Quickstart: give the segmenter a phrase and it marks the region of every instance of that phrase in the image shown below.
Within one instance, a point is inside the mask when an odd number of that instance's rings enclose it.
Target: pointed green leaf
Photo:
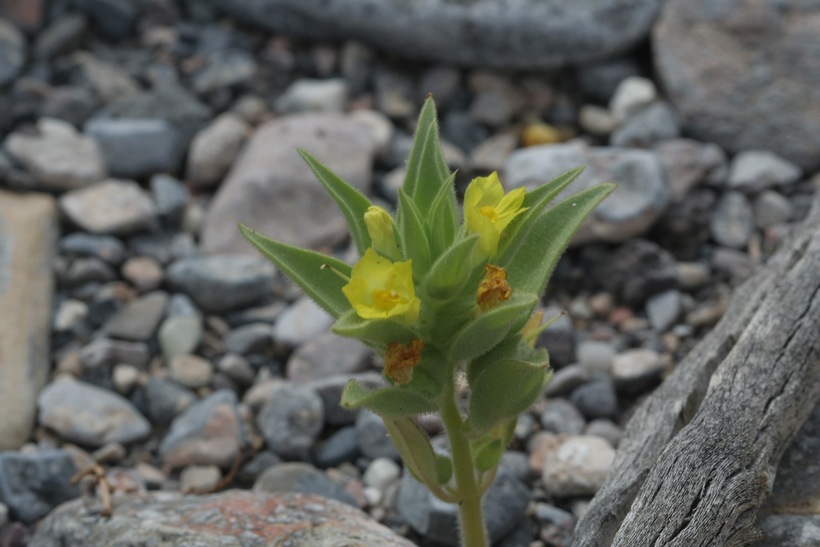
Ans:
[[[583,221],[606,196],[614,190],[615,184],[603,184],[588,189],[572,196],[537,215],[515,233],[496,258],[496,262],[508,272],[508,281],[511,286],[524,291],[539,294],[543,293],[547,282],[557,262]]]
[[[428,232],[433,256],[439,256],[453,244],[459,225],[458,206],[455,193],[455,175],[453,171],[441,187],[431,207],[428,226]]]
[[[429,212],[432,204],[438,194],[440,188],[448,178],[450,173],[440,145],[436,110],[434,101],[429,97],[422,107],[416,129],[413,145],[408,161],[407,172],[403,188],[412,199],[420,211]]]
[[[371,205],[370,200],[338,176],[307,152],[300,149],[296,150],[308,165],[331,197],[336,203],[344,215],[353,240],[360,255],[364,254],[365,250],[370,246],[370,238],[364,220],[364,214]]]
[[[471,388],[469,422],[475,431],[486,431],[503,420],[515,418],[530,407],[542,393],[547,377],[547,366],[534,366],[530,363],[514,360],[499,360],[485,368],[478,376]]]
[[[457,362],[471,360],[485,353],[505,339],[512,329],[519,325],[529,317],[538,301],[538,297],[530,293],[524,293],[516,291],[508,301],[492,309],[486,311],[464,326],[454,337],[450,345],[449,356],[450,361]]]
[[[348,264],[329,256],[313,251],[300,248],[270,239],[247,227],[240,224],[239,228],[243,235],[265,256],[302,288],[304,292],[336,319],[351,308],[341,289],[347,282],[325,266],[329,266],[344,275],[349,277],[352,268]]]
[[[457,295],[472,276],[473,254],[480,237],[474,234],[450,247],[438,258],[429,271],[425,281],[425,293],[433,298],[444,300],[450,299]]]
[[[331,330],[341,336],[358,339],[372,345],[383,348],[389,343],[396,342],[406,344],[409,340],[419,337],[411,327],[400,321],[392,319],[363,319],[351,308],[339,317]]]
[[[570,170],[556,177],[550,181],[526,192],[523,207],[528,209],[515,218],[506,231],[500,242],[500,252],[505,248],[505,243],[515,240],[517,233],[524,227],[529,226],[533,218],[543,211],[543,209],[583,172],[584,165]]]
[[[524,341],[520,334],[513,333],[491,350],[468,363],[466,369],[468,383],[472,385],[483,370],[497,361],[510,359],[529,363],[534,366],[548,366],[549,360],[547,349],[539,347],[532,347]]]
[[[411,416],[435,411],[437,407],[435,402],[404,386],[389,386],[370,390],[355,380],[351,379],[346,385],[342,394],[341,407],[348,409],[365,408],[384,418],[391,418]]]
[[[414,277],[419,277],[430,268],[431,262],[430,248],[426,234],[425,223],[420,212],[404,190],[399,189],[399,205],[398,224],[400,236],[400,244],[402,252],[406,258],[412,259],[412,265]]]

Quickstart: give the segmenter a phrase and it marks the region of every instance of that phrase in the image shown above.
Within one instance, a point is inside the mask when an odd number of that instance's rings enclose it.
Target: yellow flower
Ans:
[[[519,188],[504,195],[504,191],[496,171],[486,177],[476,177],[467,187],[464,198],[464,213],[465,223],[469,231],[480,235],[479,246],[487,257],[491,257],[496,254],[501,234],[504,230],[517,215],[526,210],[522,206],[526,192],[526,188]]]
[[[424,341],[420,339],[413,339],[406,345],[399,343],[392,343],[388,344],[384,357],[384,374],[393,381],[398,384],[407,384],[412,380],[413,368],[421,361],[421,352],[424,346]]]
[[[341,289],[359,316],[365,319],[381,319],[395,317],[410,323],[417,321],[420,308],[420,299],[415,296],[411,264],[411,260],[394,263],[378,254],[374,249],[368,248],[364,255],[353,267],[349,283]]]
[[[370,206],[364,215],[364,221],[371,240],[373,249],[382,255],[392,258],[398,258],[400,255],[395,236],[395,223],[392,217],[387,211],[380,207],[376,206]]]
[[[477,292],[477,302],[481,311],[485,311],[494,307],[508,300],[513,292],[506,279],[508,273],[504,269],[488,263],[485,267],[486,272]]]

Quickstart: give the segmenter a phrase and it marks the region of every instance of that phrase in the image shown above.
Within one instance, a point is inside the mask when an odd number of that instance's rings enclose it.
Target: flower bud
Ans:
[[[395,235],[395,223],[392,217],[387,211],[380,207],[376,206],[370,206],[364,214],[364,221],[369,235],[371,239],[371,245],[373,249],[383,256],[390,258],[395,260],[400,257]]]

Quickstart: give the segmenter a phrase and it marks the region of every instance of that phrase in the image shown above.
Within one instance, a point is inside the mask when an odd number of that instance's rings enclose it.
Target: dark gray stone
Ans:
[[[59,245],[60,250],[65,254],[77,256],[93,256],[115,266],[119,265],[126,258],[126,249],[121,239],[112,236],[80,232],[76,232],[66,236],[60,240]]]
[[[168,295],[160,290],[143,296],[130,302],[123,307],[104,324],[103,329],[111,337],[134,341],[146,341],[153,337],[156,332],[160,322],[164,316],[168,301]]]
[[[150,184],[151,192],[156,203],[158,214],[164,218],[173,221],[177,221],[185,206],[188,202],[190,197],[188,192],[184,185],[178,180],[170,176],[162,174],[158,174],[151,177]]]
[[[581,413],[576,406],[564,399],[554,399],[548,401],[544,407],[539,417],[540,422],[544,430],[556,433],[561,433],[580,434],[586,425],[586,421]]]
[[[8,21],[0,19],[0,87],[13,81],[21,71],[24,65],[26,53],[26,45],[25,38],[21,32],[13,25]]]
[[[574,390],[570,397],[571,402],[589,419],[604,418],[618,418],[618,401],[613,380],[608,376],[599,376]]]
[[[99,31],[107,38],[111,40],[121,40],[126,38],[131,34],[139,13],[137,3],[132,0],[73,0],[73,4],[85,13],[96,25]]]
[[[59,55],[63,55],[71,52],[78,46],[87,29],[87,19],[82,13],[71,12],[61,16],[36,35],[33,51],[36,60],[47,61]]]
[[[680,135],[680,124],[677,114],[669,103],[658,101],[646,106],[625,120],[610,137],[610,145],[618,147],[649,147],[659,142],[676,138]]]
[[[225,347],[228,352],[243,355],[252,354],[267,353],[273,349],[273,345],[272,326],[268,323],[259,323],[253,323],[236,328],[227,333],[224,338]]]
[[[703,142],[715,142],[731,153],[747,150],[770,150],[808,170],[820,167],[820,71],[817,66],[820,54],[820,3],[797,0],[762,2],[755,0],[670,0],[664,3],[661,17],[653,30],[653,50],[656,70],[670,99],[682,116],[686,133]]]
[[[727,247],[740,249],[746,246],[754,231],[754,217],[751,205],[746,197],[741,192],[733,191],[723,195],[716,206],[710,221],[710,228],[713,239],[719,244]]]
[[[123,341],[104,338],[98,338],[81,348],[80,354],[81,360],[85,368],[109,368],[119,364],[128,364],[142,369],[147,365],[150,355],[147,345],[141,342]]]
[[[145,384],[144,390],[148,416],[155,425],[165,425],[169,424],[188,407],[197,400],[196,395],[187,389],[172,381],[163,378],[153,377]]]
[[[513,1],[463,0],[441,0],[409,3],[405,0],[339,0],[329,3],[318,0],[217,0],[217,5],[240,20],[262,26],[275,32],[316,39],[356,39],[408,57],[430,59],[451,63],[508,68],[554,68],[568,64],[588,62],[625,51],[646,36],[660,6],[660,2],[651,0],[635,1],[614,0],[573,2],[534,0]]]
[[[649,240],[634,239],[621,246],[601,264],[596,276],[601,284],[609,291],[619,295],[628,305],[640,305],[651,295],[677,287],[678,282],[675,258],[667,251]]]
[[[358,445],[365,456],[371,459],[382,457],[390,458],[395,460],[399,460],[399,455],[389,436],[382,420],[380,417],[367,410],[362,410],[357,414],[355,425],[357,436]]]
[[[0,501],[8,506],[10,515],[13,519],[28,523],[35,521],[49,513],[53,508],[64,502],[80,496],[79,486],[70,484],[69,480],[77,471],[73,459],[69,453],[61,450],[48,450],[34,453],[4,452],[0,453]]]
[[[257,416],[256,423],[270,449],[278,455],[286,459],[309,460],[315,443],[324,425],[324,406],[322,400],[314,390],[304,386],[280,385],[271,392],[269,400],[262,408]]]
[[[182,137],[178,130],[170,123],[163,119],[135,119],[121,118],[117,119],[93,118],[84,125],[84,132],[98,141],[110,173],[114,177],[138,178],[161,172],[176,173],[181,166],[184,151]]]
[[[314,458],[317,466],[321,468],[328,468],[335,467],[345,462],[354,462],[360,454],[357,439],[356,429],[352,425],[339,430],[326,439],[321,442],[317,448]]]
[[[166,272],[169,285],[173,288],[187,294],[204,310],[214,312],[224,312],[257,303],[271,293],[274,269],[268,261],[259,256],[216,255],[207,257],[197,257],[178,260],[170,265]]]

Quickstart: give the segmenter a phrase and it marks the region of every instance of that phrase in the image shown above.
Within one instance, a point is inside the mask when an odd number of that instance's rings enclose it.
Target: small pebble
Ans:
[[[209,385],[213,377],[213,366],[209,361],[197,355],[183,354],[171,358],[169,366],[170,377],[183,386],[193,389],[197,389]]]
[[[215,465],[192,465],[184,468],[180,475],[180,489],[184,492],[191,492],[195,493],[212,491],[217,485],[222,477],[221,469]]]

